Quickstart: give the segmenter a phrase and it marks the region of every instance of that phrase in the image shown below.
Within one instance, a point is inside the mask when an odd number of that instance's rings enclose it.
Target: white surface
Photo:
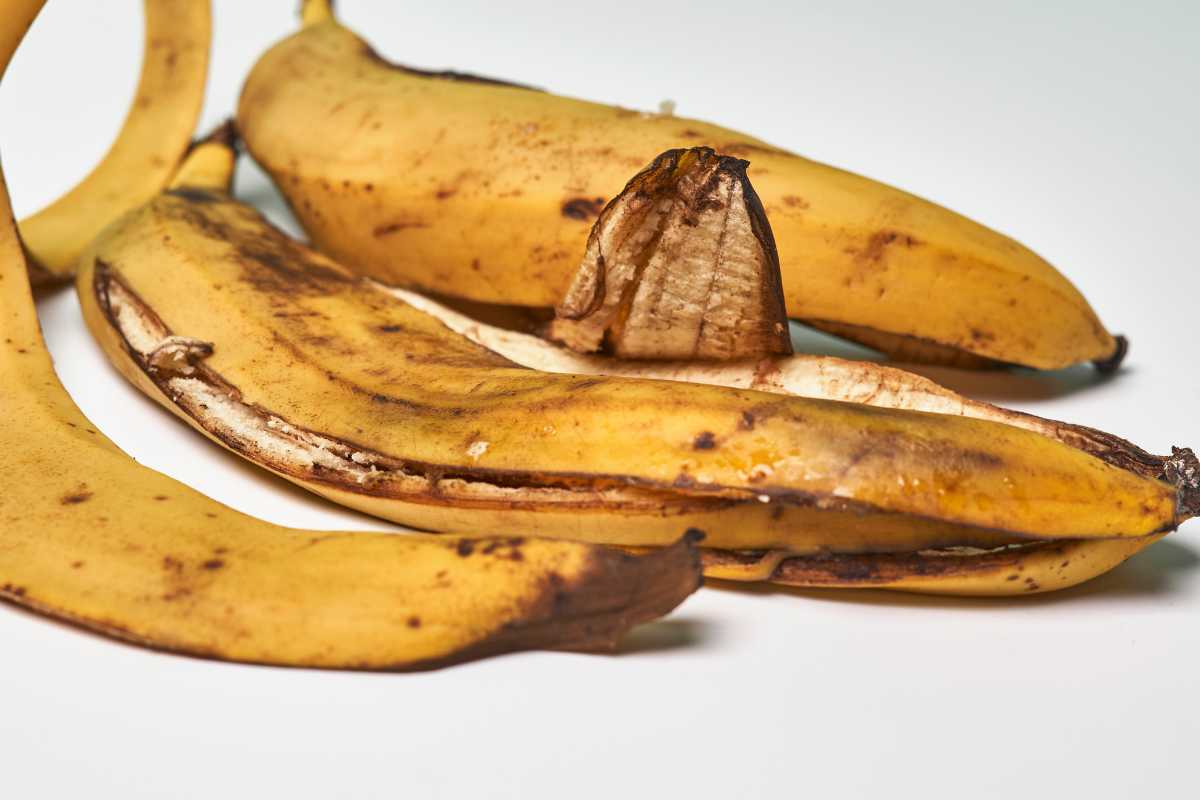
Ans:
[[[417,675],[339,674],[226,665],[142,651],[0,606],[0,779],[11,797],[647,797],[866,797],[1195,797],[1194,747],[1200,736],[1200,529],[1194,523],[1111,574],[1080,589],[1012,602],[945,601],[886,594],[703,590],[666,621],[635,633],[624,655],[523,654]],[[1132,336],[1129,367],[1114,381],[1090,387],[1086,368],[1053,375],[968,376],[942,371],[937,376],[987,399],[1112,430],[1156,451],[1200,441],[1196,345],[1198,128],[1200,6],[1190,2],[786,4],[757,0],[728,4],[611,0],[599,8],[560,2],[411,4],[343,0],[342,17],[393,59],[430,67],[453,66],[644,109],[673,98],[680,114],[712,119],[925,195],[1010,233],[1046,255],[1082,287],[1110,328]],[[123,115],[141,51],[138,2],[51,2],[0,91],[0,147],[19,214],[31,212],[75,181],[103,151]],[[43,325],[64,381],[87,415],[132,455],[236,507],[279,522],[312,527],[385,528],[380,523],[330,507],[219,452],[123,384],[88,339],[70,292],[43,301]],[[205,127],[231,112],[242,77],[259,51],[293,27],[293,2],[217,2],[216,47]],[[259,172],[243,167],[239,192],[278,215],[281,207]]]

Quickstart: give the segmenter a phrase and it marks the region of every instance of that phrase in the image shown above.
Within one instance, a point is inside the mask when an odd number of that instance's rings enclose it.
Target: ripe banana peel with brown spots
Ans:
[[[431,73],[390,64],[331,15],[328,0],[304,2],[304,28],[265,53],[247,78],[238,107],[238,125],[249,151],[274,179],[317,248],[360,273],[387,283],[478,301],[550,308],[563,300],[594,220],[634,172],[668,149],[707,145],[719,154],[750,159],[749,171],[776,235],[789,316],[905,360],[980,366],[1003,362],[1047,369],[1092,360],[1112,369],[1124,353],[1124,340],[1111,336],[1075,286],[1036,253],[1001,234],[909,193],[795,155],[745,134],[699,121],[580,101],[501,82],[451,72]]]
[[[938,579],[913,565],[932,557],[960,559],[940,575],[957,592],[974,571],[994,569],[996,554],[1048,540],[1082,541],[1095,556],[1087,564],[1109,567],[1175,526],[1182,513],[1176,488],[1040,434],[991,421],[660,380],[553,374],[525,369],[453,332],[442,322],[272,228],[257,212],[226,194],[233,154],[216,141],[196,149],[171,190],[110,226],[81,261],[77,287],[89,326],[115,365],[144,392],[214,440],[260,465],[342,504],[419,528],[492,534],[525,532],[628,546],[663,545],[691,528],[706,533],[705,546],[726,551],[781,550],[827,566],[849,556],[911,576],[918,590],[937,590]],[[1095,574],[1076,565],[1028,586],[1003,579],[999,591],[1034,591],[1073,583]]]
[[[523,648],[608,648],[633,625],[667,613],[700,585],[697,552],[688,541],[640,558],[587,544],[516,537],[467,539],[438,536],[323,532],[283,528],[233,511],[167,477],[138,465],[91,425],[59,384],[38,327],[27,269],[3,177],[0,172],[0,450],[0,599],[132,643],[213,658],[294,666],[365,669],[418,669]],[[14,2],[0,25],[0,74],[43,3]]]
[[[204,99],[211,35],[211,0],[145,0],[143,4],[145,31],[141,73],[133,101],[116,139],[98,164],[80,183],[48,206],[20,222],[20,230],[34,283],[49,283],[70,280],[83,250],[110,221],[120,214],[149,200],[166,186],[190,144]]]

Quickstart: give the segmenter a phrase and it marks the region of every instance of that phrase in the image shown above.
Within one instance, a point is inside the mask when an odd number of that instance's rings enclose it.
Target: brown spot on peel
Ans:
[[[569,199],[562,204],[561,212],[564,217],[576,220],[584,221],[598,217],[606,204],[604,198],[600,197],[592,199],[578,197]]]
[[[372,235],[377,238],[382,238],[407,229],[420,228],[429,228],[428,224],[419,220],[405,220],[386,224],[373,228]]]
[[[80,488],[61,497],[59,501],[61,505],[75,505],[83,503],[87,501],[94,496],[94,492],[88,491],[83,485]]]

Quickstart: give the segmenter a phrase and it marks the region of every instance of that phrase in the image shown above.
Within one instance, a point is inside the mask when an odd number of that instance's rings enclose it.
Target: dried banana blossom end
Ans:
[[[792,353],[776,245],[763,207],[747,177],[747,161],[716,154],[710,147],[668,150],[632,179],[602,212],[591,232],[584,257],[550,327],[550,337],[579,352],[604,352],[621,358],[730,360]]]

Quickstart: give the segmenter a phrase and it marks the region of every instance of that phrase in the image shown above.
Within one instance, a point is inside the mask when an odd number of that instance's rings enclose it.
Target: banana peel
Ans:
[[[613,646],[631,626],[667,613],[699,586],[698,557],[691,540],[640,558],[587,544],[516,537],[468,539],[437,536],[348,533],[288,529],[241,514],[133,461],[85,419],[58,381],[39,330],[23,250],[0,171],[0,419],[0,561],[0,599],[108,636],[149,647],[209,658],[280,665],[352,669],[424,669],[518,649],[600,649]],[[0,26],[0,74],[43,3],[13,2]]]
[[[238,126],[253,158],[271,175],[316,247],[347,267],[388,284],[475,301],[543,307],[558,305],[567,291],[593,222],[634,172],[668,149],[707,146],[721,155],[745,160],[777,239],[787,311],[791,317],[905,360],[979,367],[1008,363],[1050,370],[1089,360],[1114,370],[1126,352],[1126,341],[1109,333],[1078,289],[1050,264],[1022,244],[938,205],[866,178],[809,160],[745,134],[701,121],[581,101],[457,72],[428,72],[390,63],[333,16],[328,0],[305,2],[302,29],[264,53],[246,79],[238,106]]]
[[[145,31],[141,72],[134,99],[111,147],[86,177],[56,201],[20,222],[19,226],[34,284],[70,281],[83,250],[100,231],[118,215],[149,200],[166,186],[188,149],[203,105],[211,40],[211,0],[144,0]]]
[[[167,193],[112,225],[84,257],[77,285],[88,325],[114,364],[143,391],[214,440],[258,464],[337,502],[418,528],[500,534],[517,525],[547,535],[629,546],[665,544],[691,528],[706,533],[705,545],[722,550],[782,550],[793,556],[907,554],[967,547],[986,552],[1051,539],[1088,541],[1123,558],[1156,536],[1172,529],[1184,515],[1176,486],[1127,470],[1044,435],[997,422],[690,384],[535,372],[521,367],[451,332],[444,324],[272,228],[259,214],[226,194],[232,151],[217,141],[196,150],[195,163]]]

